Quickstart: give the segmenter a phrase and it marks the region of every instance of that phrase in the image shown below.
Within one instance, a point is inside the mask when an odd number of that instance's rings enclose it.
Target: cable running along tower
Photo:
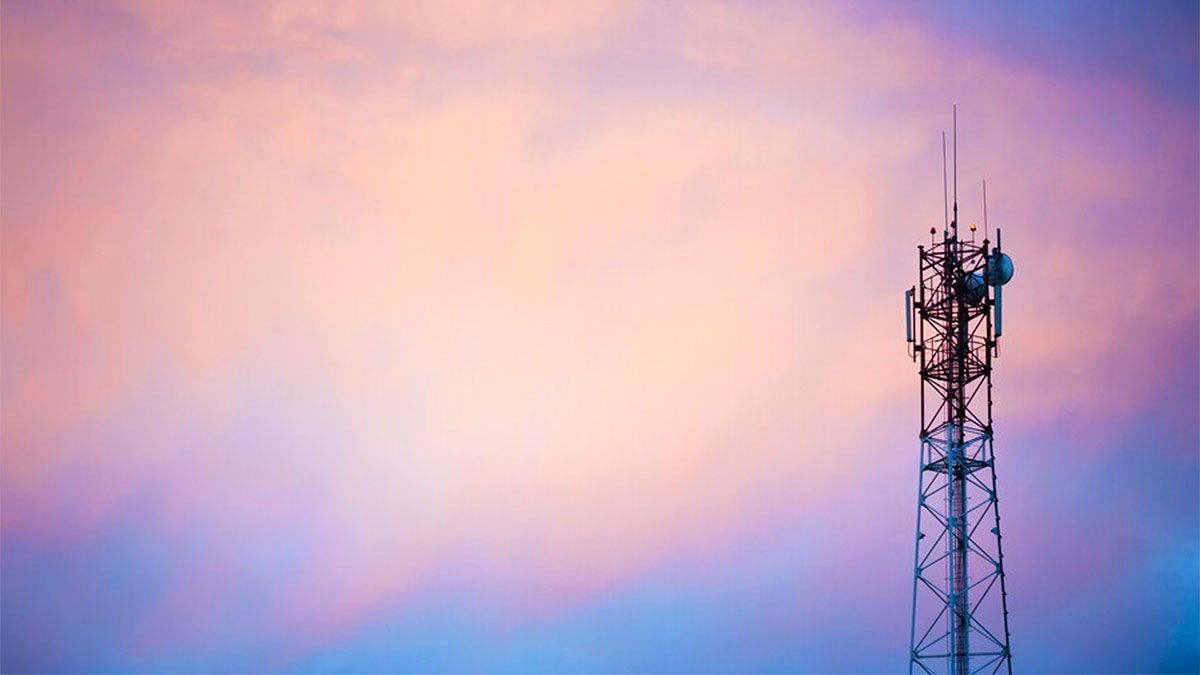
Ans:
[[[993,440],[991,372],[1002,332],[1002,288],[1013,276],[1013,261],[1002,251],[999,227],[994,242],[988,241],[986,187],[983,183],[984,234],[977,244],[974,223],[966,236],[960,235],[957,190],[956,108],[954,119],[953,211],[951,216],[946,175],[946,138],[942,136],[945,220],[940,242],[933,227],[930,246],[918,246],[918,284],[905,292],[907,342],[912,359],[919,362],[921,416],[919,478],[909,673],[946,673],[953,675],[1012,673],[1012,668]]]

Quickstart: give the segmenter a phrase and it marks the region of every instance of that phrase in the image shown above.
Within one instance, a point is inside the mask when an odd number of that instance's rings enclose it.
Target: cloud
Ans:
[[[566,5],[562,6],[287,3],[182,10],[172,5],[126,4],[105,35],[30,13],[18,15],[21,39],[5,48],[4,209],[4,535],[53,543],[40,556],[89,555],[116,527],[142,563],[166,577],[146,605],[116,619],[114,664],[168,665],[194,651],[216,653],[210,663],[283,665],[397,616],[412,619],[432,594],[467,595],[485,627],[515,631],[563,620],[633,588],[667,560],[720,560],[786,523],[819,521],[851,485],[865,495],[901,470],[889,438],[911,450],[913,370],[903,356],[900,298],[914,270],[913,249],[942,207],[936,172],[949,90],[962,94],[963,221],[979,210],[970,185],[987,168],[992,216],[1016,258],[998,406],[1015,439],[1063,418],[1109,433],[1136,425],[1172,367],[1128,346],[1134,332],[1157,348],[1195,341],[1195,232],[1173,224],[1196,216],[1192,121],[1130,90],[1071,82],[980,55],[951,66],[937,36],[916,22],[859,27],[845,14],[814,7]],[[853,524],[825,531],[799,586],[819,596],[813,570],[865,572],[874,548],[857,541],[878,504],[867,496]],[[85,564],[62,573],[86,595],[135,581],[96,579]],[[50,611],[20,632],[61,630]],[[67,104],[49,118],[32,109],[49,99]],[[816,613],[787,617],[820,630]]]

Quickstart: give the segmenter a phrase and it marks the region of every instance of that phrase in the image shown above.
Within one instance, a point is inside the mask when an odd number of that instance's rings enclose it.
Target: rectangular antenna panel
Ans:
[[[913,301],[914,289],[911,288],[905,291],[905,308],[906,330],[906,341],[911,344],[914,341],[913,328]]]
[[[994,337],[999,338],[1002,334],[1002,284],[995,287],[995,303],[994,312],[995,324]]]

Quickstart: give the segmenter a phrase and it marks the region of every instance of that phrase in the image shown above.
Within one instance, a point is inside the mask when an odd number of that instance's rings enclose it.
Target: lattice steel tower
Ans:
[[[918,247],[919,269],[918,284],[906,291],[906,328],[911,357],[920,363],[920,401],[921,413],[919,483],[909,673],[949,673],[955,675],[1012,672],[1007,606],[994,457],[991,374],[1002,330],[1001,289],[1013,276],[1012,260],[1001,251],[999,228],[994,245],[987,239],[986,186],[984,182],[984,238],[976,244],[976,225],[970,225],[969,241],[959,236],[955,118],[955,179],[953,219],[948,211],[940,243],[933,228],[931,245]],[[945,138],[943,134],[944,186],[945,182]]]

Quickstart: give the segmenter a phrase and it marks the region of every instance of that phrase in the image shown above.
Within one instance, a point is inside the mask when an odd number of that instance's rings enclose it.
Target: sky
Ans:
[[[0,668],[6,672],[637,672],[888,673],[906,668],[917,486],[918,376],[904,346],[903,291],[915,282],[916,249],[942,221],[941,138],[958,104],[958,187],[963,223],[981,222],[980,180],[988,180],[988,216],[1015,262],[995,380],[997,464],[1015,669],[1027,673],[1196,672],[1200,665],[1200,26],[1196,2],[484,2],[3,2],[0,10]]]

